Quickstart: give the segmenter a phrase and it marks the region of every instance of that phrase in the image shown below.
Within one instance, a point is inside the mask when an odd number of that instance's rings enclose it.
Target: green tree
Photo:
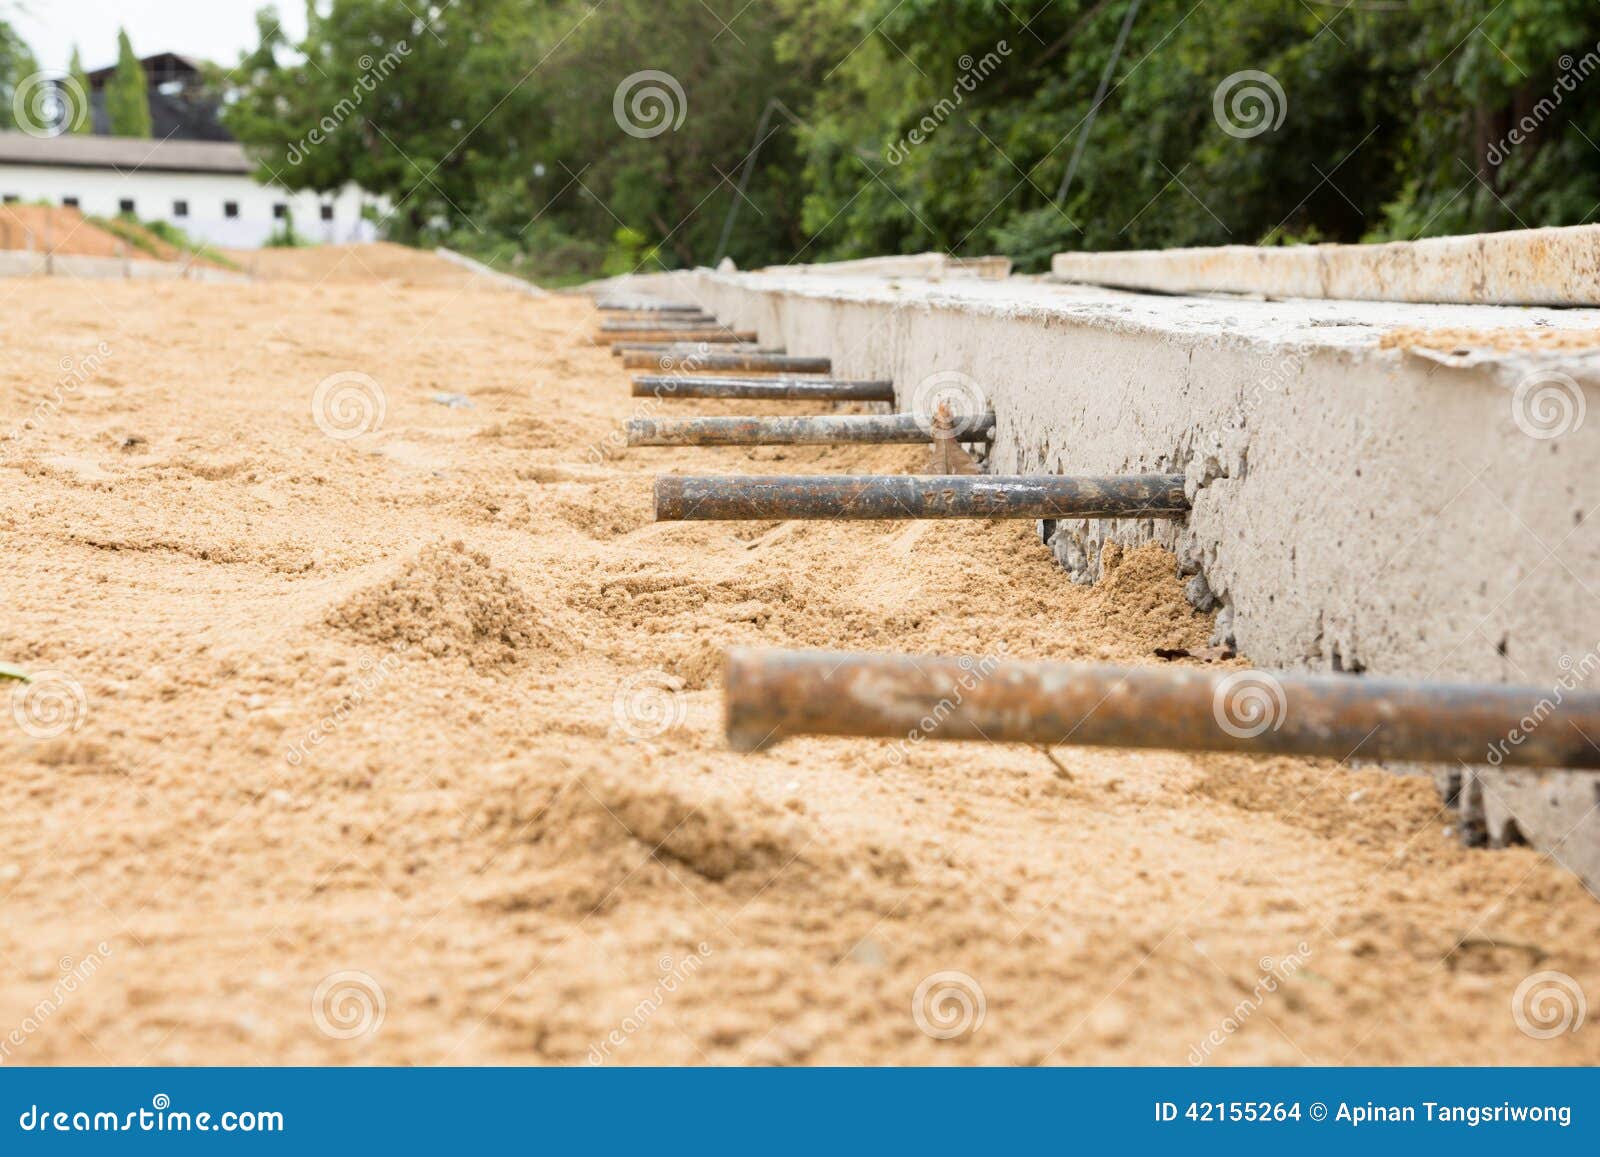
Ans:
[[[587,270],[703,264],[717,256],[730,207],[741,214],[727,251],[742,265],[926,250],[1009,254],[1036,271],[1058,250],[1370,239],[1587,222],[1600,210],[1600,17],[1594,0],[1462,0],[1425,4],[1233,0],[1196,9],[1193,1],[1055,0],[608,0],[601,11],[586,0],[460,0],[422,18],[390,0],[330,0],[312,7],[305,41],[288,46],[267,13],[260,47],[240,62],[226,123],[260,160],[262,178],[329,192],[352,180],[392,203],[387,229],[399,238],[456,238],[494,248],[554,254]]]
[[[115,136],[149,138],[153,133],[148,97],[148,79],[125,30],[118,29],[118,61],[114,72],[105,87],[105,103],[110,133]]]
[[[1427,5],[1312,3],[1236,0],[1194,13],[1192,0],[1144,0],[1122,54],[1114,56],[1129,0],[867,0],[777,0],[805,31],[784,46],[797,60],[819,55],[833,71],[809,108],[805,135],[805,223],[825,256],[927,248],[1008,252],[1037,269],[1051,250],[1400,237],[1585,221],[1600,208],[1600,107],[1583,89],[1600,82],[1600,6],[1581,0],[1467,0]],[[1003,39],[1013,49],[999,67],[951,102],[968,69]],[[945,101],[921,144],[893,148]],[[1083,157],[1066,197],[1057,201],[1067,167],[1080,147]],[[1090,115],[1102,74],[1110,80],[1090,132]],[[1502,145],[1523,124],[1536,125],[1513,150]],[[1266,124],[1243,122],[1253,105]]]
[[[0,129],[13,130],[19,128],[14,105],[17,88],[29,77],[39,71],[38,63],[27,44],[8,22],[0,18]]]
[[[386,0],[334,0],[310,14],[305,41],[286,46],[269,11],[258,18],[263,39],[234,72],[238,97],[226,109],[226,124],[261,161],[260,177],[298,189],[334,190],[350,180],[391,200],[390,232],[408,238],[507,236],[553,248],[576,235],[595,273],[620,234],[644,238],[632,251],[658,267],[711,261],[744,161],[770,101],[797,110],[809,99],[810,79],[797,65],[779,66],[775,45],[787,22],[765,5],[741,6],[722,0],[720,15],[695,0],[612,0],[598,17],[580,0],[531,5],[524,0],[457,0],[420,27],[409,11]],[[803,248],[797,156],[787,114],[775,113],[754,167],[731,255],[742,264],[788,259]],[[625,126],[622,120],[663,111],[671,122],[658,133],[653,124]],[[640,74],[669,73],[670,85]]]
[[[78,48],[75,44],[70,57],[69,72],[71,83],[67,89],[70,101],[68,127],[69,133],[88,134],[93,132],[92,108],[89,98],[91,88],[89,79],[82,63]]]

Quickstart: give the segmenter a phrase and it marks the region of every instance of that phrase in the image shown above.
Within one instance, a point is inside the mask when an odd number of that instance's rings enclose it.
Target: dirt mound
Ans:
[[[508,667],[535,656],[568,653],[571,639],[553,616],[526,595],[507,572],[492,565],[486,553],[468,550],[460,540],[449,545],[437,544],[423,549],[394,579],[358,593],[328,612],[327,624],[386,646],[415,646],[434,658],[463,657],[475,668],[492,669]]]
[[[132,260],[145,261],[155,259],[110,232],[90,223],[77,208],[15,204],[0,207],[0,250],[31,250],[70,256],[119,257],[125,254]]]
[[[685,791],[666,785],[643,785],[591,767],[557,787],[540,787],[538,782],[520,783],[481,813],[476,834],[506,848],[499,858],[516,882],[510,889],[498,884],[476,893],[476,901],[504,911],[551,909],[579,919],[609,910],[621,896],[621,885],[627,881],[629,895],[654,889],[673,890],[675,872],[746,894],[764,890],[781,871],[790,887],[805,883],[818,868],[839,867],[840,859],[793,815],[758,799],[691,798]]]
[[[227,255],[261,280],[312,282],[321,284],[387,282],[408,286],[457,287],[486,286],[485,279],[432,253],[388,242],[228,251]]]
[[[1150,651],[1160,648],[1196,648],[1204,644],[1211,620],[1197,613],[1187,604],[1172,554],[1153,543],[1126,551],[1117,543],[1107,543],[1101,552],[1102,579],[1088,590],[1091,603],[1117,633],[1145,640]]]

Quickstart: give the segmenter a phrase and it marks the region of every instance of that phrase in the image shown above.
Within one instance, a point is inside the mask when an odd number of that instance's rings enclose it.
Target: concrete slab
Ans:
[[[1061,281],[1180,294],[1205,293],[1255,294],[1275,298],[1314,298],[1393,301],[1421,303],[1600,305],[1600,226],[1575,226],[1449,237],[1373,245],[1338,244],[1283,247],[1232,246],[1148,251],[1056,254],[1051,275]]]
[[[758,272],[773,274],[838,277],[847,276],[906,277],[939,280],[947,278],[976,278],[990,280],[1004,279],[1010,275],[1013,263],[1008,258],[995,256],[960,258],[936,252],[912,255],[875,257],[804,265],[789,265],[765,267]]]
[[[1600,412],[1599,310],[1163,297],[1016,279],[1005,283],[699,271],[632,280],[638,292],[692,302],[794,354],[829,356],[839,377],[892,377],[903,410],[934,384],[960,383],[993,406],[998,421],[990,468],[1000,473],[1185,473],[1194,510],[1186,525],[1143,521],[1058,523],[1049,544],[1076,581],[1095,581],[1104,543],[1158,541],[1175,551],[1197,606],[1218,610],[1218,632],[1261,666],[1559,687],[1574,669],[1600,676]],[[1474,767],[1440,774],[1464,803],[1462,831],[1528,839],[1569,865],[1600,893],[1600,820],[1593,776],[1557,774],[1518,780]]]

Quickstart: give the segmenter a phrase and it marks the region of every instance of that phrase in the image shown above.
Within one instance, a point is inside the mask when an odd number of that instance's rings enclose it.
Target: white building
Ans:
[[[166,220],[200,242],[231,248],[259,247],[292,216],[295,233],[309,242],[343,243],[374,240],[377,234],[374,223],[363,218],[363,207],[374,202],[353,184],[332,197],[260,184],[253,177],[254,168],[238,142],[225,141],[133,138],[87,135],[36,136],[19,132],[0,132],[0,198],[7,202],[39,202],[76,207],[86,214],[109,217],[130,212],[142,220]]]

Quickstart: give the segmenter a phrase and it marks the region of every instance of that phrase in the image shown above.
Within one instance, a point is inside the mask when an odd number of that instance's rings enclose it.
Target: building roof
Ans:
[[[37,137],[21,132],[0,132],[0,165],[25,165],[112,169],[123,172],[142,171],[249,174],[255,169],[237,141],[164,140],[67,133],[56,137]]]
[[[200,77],[208,63],[199,58],[176,53],[164,52],[139,58],[152,87],[167,80],[185,77]],[[116,72],[117,64],[113,64],[90,71],[86,74],[93,89],[100,90]]]
[[[159,140],[233,141],[233,137],[221,123],[218,116],[219,102],[200,90],[167,93],[152,87],[148,92],[148,104],[151,116],[151,136]],[[90,93],[90,112],[95,135],[110,136],[110,118],[105,106],[105,91],[99,90]]]

